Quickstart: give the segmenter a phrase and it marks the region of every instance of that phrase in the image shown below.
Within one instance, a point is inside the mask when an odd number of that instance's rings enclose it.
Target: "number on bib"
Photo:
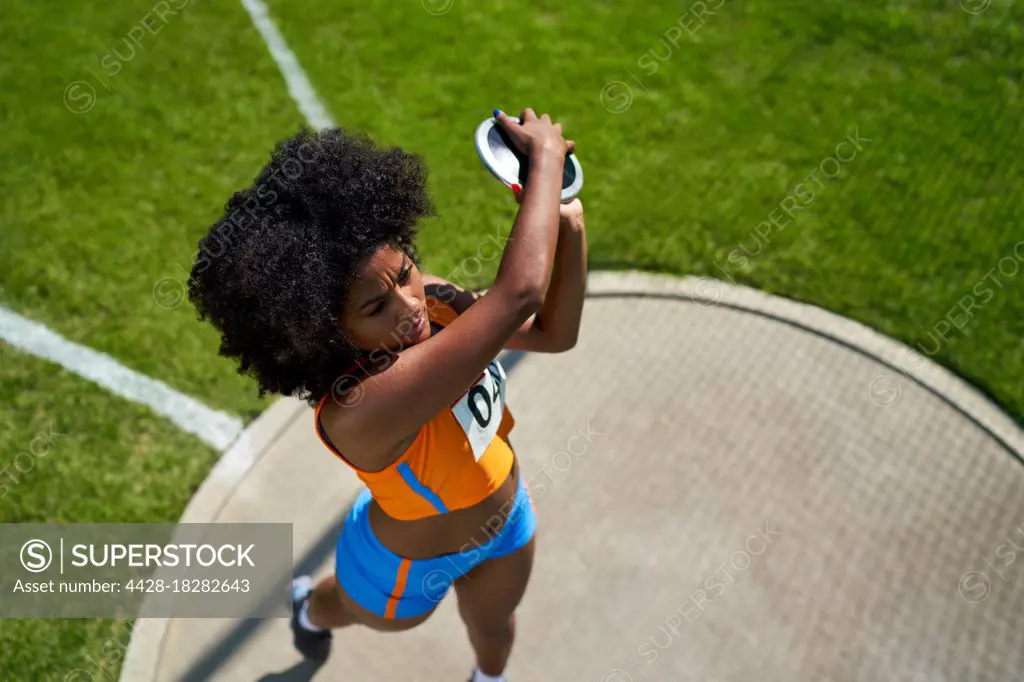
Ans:
[[[507,377],[500,363],[495,359],[488,366],[480,379],[452,408],[453,413],[464,432],[472,450],[475,460],[479,460],[497,433],[504,413]]]

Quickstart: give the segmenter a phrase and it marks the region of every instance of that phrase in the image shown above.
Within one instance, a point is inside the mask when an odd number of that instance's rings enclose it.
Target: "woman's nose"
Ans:
[[[420,301],[408,291],[403,291],[401,295],[403,303],[403,310],[402,319],[407,319],[416,315],[421,307]]]

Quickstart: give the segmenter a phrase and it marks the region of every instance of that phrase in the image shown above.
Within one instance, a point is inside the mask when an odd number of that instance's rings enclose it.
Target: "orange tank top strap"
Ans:
[[[431,321],[437,323],[443,327],[447,326],[458,317],[458,313],[447,303],[435,296],[431,295],[426,295],[428,317]]]
[[[343,400],[349,391],[360,383],[362,379],[356,377],[351,371],[358,367],[365,376],[369,374],[359,357],[355,362],[339,376],[332,385],[331,390],[323,395],[318,402],[314,412],[315,429],[319,439],[324,446],[343,462],[357,471],[360,470],[345,458],[329,439],[322,424],[321,415],[322,410],[328,399]]]

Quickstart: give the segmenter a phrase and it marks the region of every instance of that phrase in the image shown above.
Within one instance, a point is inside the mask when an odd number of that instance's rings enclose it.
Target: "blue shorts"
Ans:
[[[534,534],[536,522],[532,499],[520,472],[518,489],[501,530],[484,544],[468,543],[462,551],[428,559],[408,559],[395,554],[381,544],[370,527],[368,509],[372,497],[368,488],[360,494],[347,517],[336,549],[336,575],[343,590],[362,607],[380,616],[400,619],[421,615],[433,609],[448,593],[454,580],[464,575],[482,562],[509,554],[527,544]]]

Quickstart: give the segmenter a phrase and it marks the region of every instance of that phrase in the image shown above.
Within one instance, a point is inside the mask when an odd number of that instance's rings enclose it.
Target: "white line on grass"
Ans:
[[[289,48],[270,16],[268,9],[262,0],[241,0],[257,29],[263,37],[275,61],[278,65],[285,79],[289,93],[297,104],[310,125],[320,128],[334,127],[334,123],[315,91],[293,52]]]
[[[280,399],[258,417],[222,455],[220,459],[191,500],[180,522],[185,522],[192,517],[215,520],[226,497],[223,493],[209,492],[213,487],[228,490],[236,489],[260,456],[266,452],[268,445],[278,438],[297,413],[286,399]],[[334,123],[294,54],[287,45],[270,16],[267,8],[262,0],[241,0],[283,74],[290,94],[309,124],[317,128],[334,127]],[[154,679],[162,657],[170,618],[146,620],[151,623],[143,637],[132,636],[124,661],[120,678],[121,682]],[[216,510],[203,507],[209,500],[217,504]],[[270,432],[261,435],[261,430]]]
[[[65,339],[41,324],[34,322],[0,306],[0,337],[13,346],[31,354],[51,361],[88,379],[125,398],[145,405],[218,450],[223,450],[233,443],[242,431],[243,425],[240,419],[212,409],[195,400],[176,391],[162,382],[137,373],[123,366],[109,356]]]

